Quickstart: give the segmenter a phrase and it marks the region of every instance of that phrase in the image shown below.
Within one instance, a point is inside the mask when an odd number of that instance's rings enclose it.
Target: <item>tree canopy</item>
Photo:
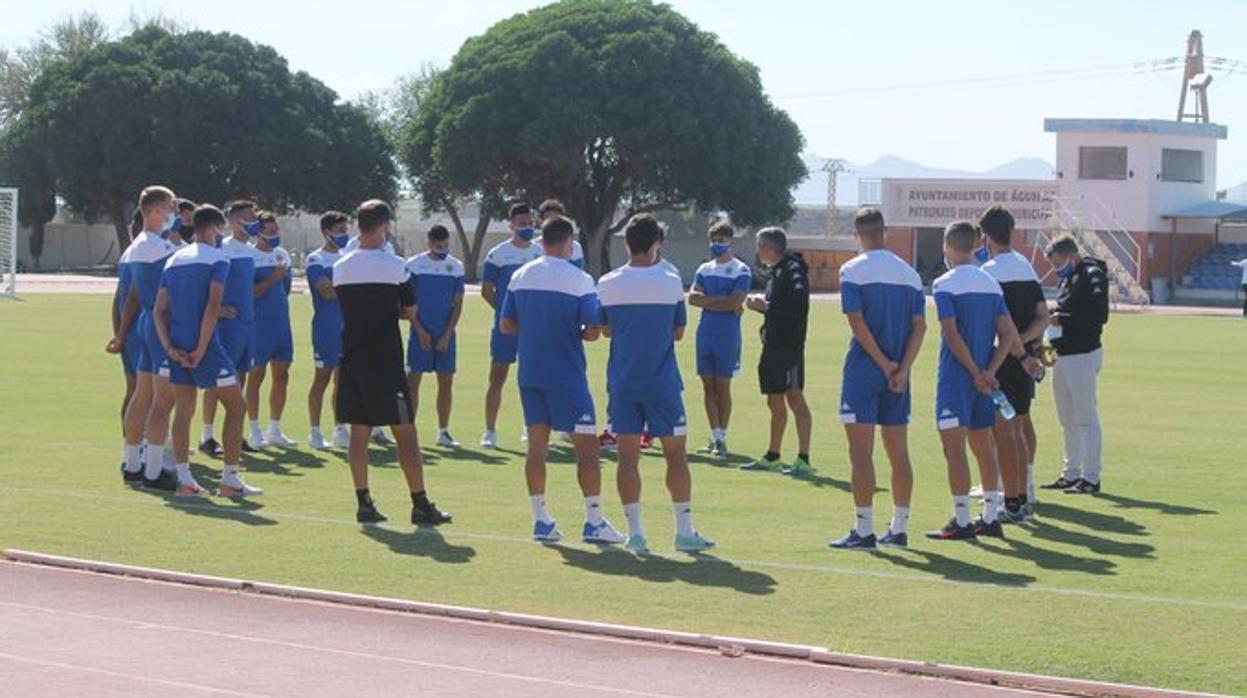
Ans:
[[[807,174],[800,158],[803,141],[797,126],[765,96],[756,67],[733,55],[713,34],[702,31],[670,7],[645,0],[564,0],[501,21],[483,34],[464,43],[447,69],[435,76],[405,134],[399,155],[424,192],[453,197],[476,193],[496,201],[502,196],[539,200],[548,196],[560,197],[589,239],[591,265],[602,271],[610,230],[631,212],[688,206],[701,212],[726,211],[741,225],[786,221],[792,214],[791,189]]]

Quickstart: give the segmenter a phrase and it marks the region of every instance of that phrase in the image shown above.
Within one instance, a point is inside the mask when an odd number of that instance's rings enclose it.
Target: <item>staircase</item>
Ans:
[[[1150,294],[1141,286],[1142,249],[1103,203],[1091,197],[1057,197],[1052,199],[1052,213],[1048,228],[1041,236],[1041,245],[1062,234],[1071,234],[1085,252],[1106,262],[1110,287],[1110,301],[1115,304],[1146,305],[1150,303]]]

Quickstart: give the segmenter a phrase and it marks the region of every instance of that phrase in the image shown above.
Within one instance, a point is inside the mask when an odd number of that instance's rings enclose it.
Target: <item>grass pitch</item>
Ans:
[[[478,451],[487,360],[488,307],[469,296],[460,334],[454,434],[468,447],[456,454],[425,446],[431,494],[457,521],[439,533],[417,533],[404,524],[409,504],[391,453],[377,449],[373,493],[393,521],[384,528],[362,530],[353,521],[354,499],[342,453],[272,452],[245,461],[251,482],[266,489],[263,497],[241,505],[219,500],[187,506],[124,488],[117,473],[122,378],[117,359],[101,351],[110,333],[107,296],[33,296],[0,305],[0,354],[8,358],[0,393],[0,546],[196,572],[516,611],[815,644],[843,651],[1187,689],[1247,693],[1247,624],[1246,467],[1242,425],[1247,422],[1247,323],[1233,319],[1117,315],[1106,329],[1106,363],[1099,388],[1106,446],[1105,495],[1093,498],[1048,494],[1040,506],[1038,525],[1009,528],[1005,541],[935,544],[920,534],[945,522],[951,508],[932,412],[937,334],[931,331],[915,372],[914,420],[910,438],[916,474],[911,550],[861,554],[831,552],[825,541],[846,531],[852,519],[845,441],[836,419],[840,364],[849,332],[834,303],[816,303],[812,308],[807,391],[816,420],[813,454],[818,477],[805,481],[738,470],[699,456],[692,459],[697,526],[721,547],[701,559],[669,553],[673,526],[657,452],[645,458],[645,511],[651,544],[663,556],[645,559],[575,543],[541,548],[527,540],[530,515],[522,477],[521,414],[513,382],[507,391],[499,428],[504,451]],[[730,446],[744,458],[764,449],[767,414],[755,382],[757,315],[746,318],[744,374],[738,381]],[[312,370],[309,338],[310,298],[292,296],[297,346],[285,430],[306,445],[306,391]],[[568,455],[555,452],[547,498],[567,533],[578,531],[582,507]],[[1060,438],[1048,385],[1033,407],[1041,442],[1038,474],[1048,480],[1059,471]],[[679,349],[695,448],[707,437],[690,334]],[[590,373],[601,414],[606,345],[590,350]],[[607,516],[624,524],[606,461]],[[891,503],[886,492],[876,497],[876,524],[885,527]],[[196,455],[197,471],[214,484],[217,464]],[[427,442],[434,432],[432,410],[424,408],[418,421]],[[426,381],[423,405],[432,408],[433,381]],[[790,433],[785,458],[793,456],[796,436]],[[880,447],[880,483],[888,482]]]

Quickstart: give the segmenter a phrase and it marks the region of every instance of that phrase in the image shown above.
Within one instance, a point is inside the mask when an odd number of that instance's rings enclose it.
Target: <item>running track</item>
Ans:
[[[713,652],[239,593],[0,561],[0,684],[5,695],[182,696],[309,696],[336,695],[539,696],[543,698],[600,696],[945,696],[970,697],[1044,694],[750,656],[729,658]]]

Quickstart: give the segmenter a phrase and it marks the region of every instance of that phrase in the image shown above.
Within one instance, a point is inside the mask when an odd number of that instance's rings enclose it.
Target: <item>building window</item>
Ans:
[[[1079,147],[1079,178],[1086,180],[1127,180],[1127,147]]]
[[[1191,182],[1198,183],[1204,181],[1203,160],[1203,152],[1199,150],[1171,149],[1164,148],[1162,152],[1162,159],[1161,180],[1171,182]]]

